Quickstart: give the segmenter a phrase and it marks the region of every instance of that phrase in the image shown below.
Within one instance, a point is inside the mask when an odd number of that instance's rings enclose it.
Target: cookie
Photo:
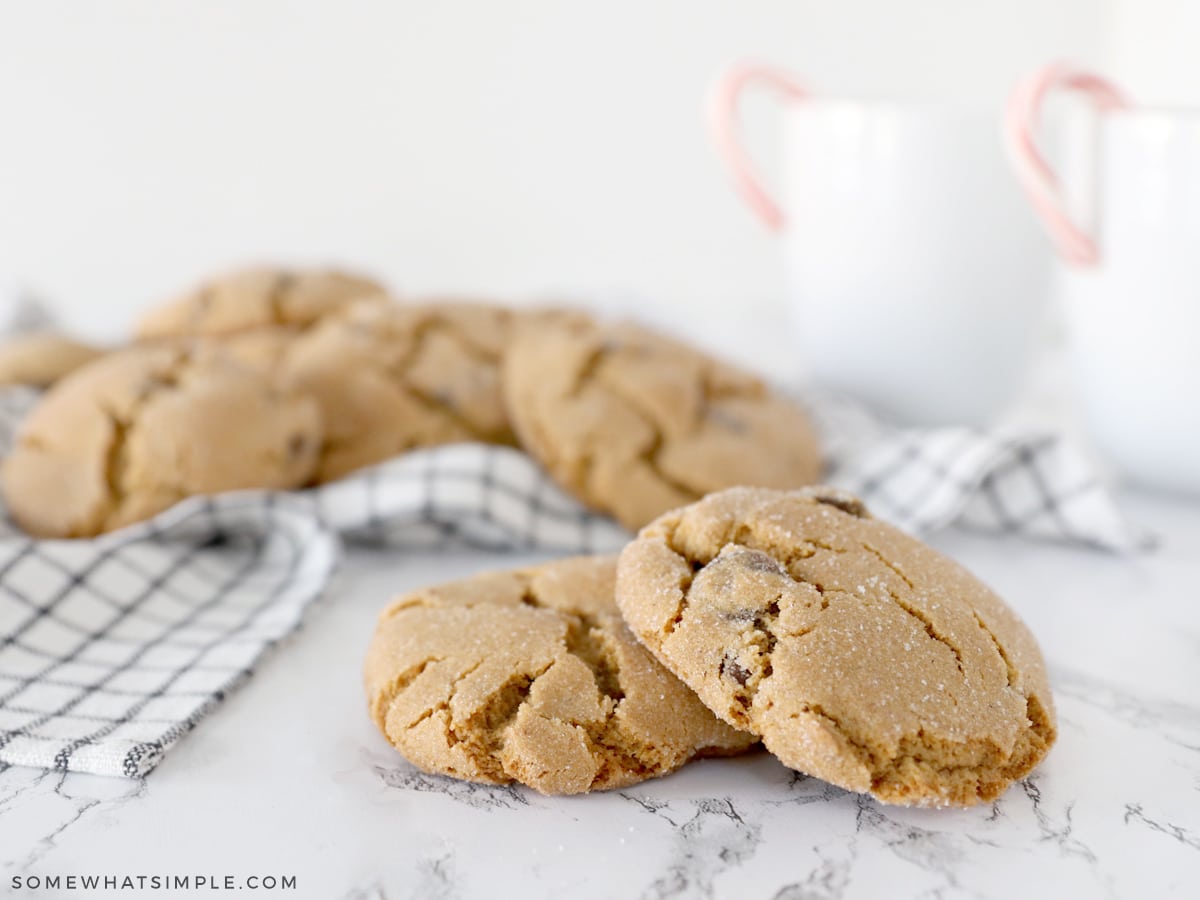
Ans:
[[[503,369],[505,399],[518,441],[563,487],[591,507],[611,515],[632,531],[665,511],[692,502],[707,493],[740,484],[793,488],[816,481],[820,472],[820,456],[814,432],[803,412],[751,375],[717,361],[696,350],[631,323],[604,324],[578,319],[550,322],[525,330],[513,341]]]
[[[621,622],[614,600],[615,557],[567,559],[524,570],[489,573],[412,593],[393,602],[383,613],[366,657],[365,678],[370,714],[384,735],[407,759],[426,771],[484,783],[521,782],[545,794],[569,794],[625,786],[671,772],[695,756],[729,755],[749,748],[756,739],[721,722],[677,679],[656,662]]]
[[[515,317],[506,309],[477,303],[432,303],[409,306],[363,303],[325,321],[297,340],[287,357],[285,381],[312,395],[321,405],[327,434],[318,471],[318,481],[331,481],[355,469],[376,463],[410,449],[464,441],[511,444],[513,440],[499,384],[499,366]]]
[[[103,355],[105,350],[76,341],[63,335],[50,332],[37,332],[11,338],[0,345],[0,386],[17,385],[29,385],[35,387],[47,387],[81,366]]]
[[[960,566],[868,513],[854,497],[829,489],[782,491],[733,488],[661,517],[643,531],[620,555],[617,596],[624,618],[644,644],[726,722],[761,736],[767,749],[788,766],[889,803],[920,805],[968,805],[992,800],[1039,762],[1056,738],[1055,715],[1043,660],[1032,634],[1000,598]]]
[[[22,424],[16,446],[3,463],[0,480],[10,513],[27,532],[42,537],[88,537],[148,518],[188,496],[248,488],[293,488],[305,484],[316,466],[321,439],[320,412],[312,399],[274,388],[264,376],[231,362],[218,348],[165,346],[139,347],[113,353],[74,372],[47,393]]]
[[[281,378],[289,354],[303,332],[298,327],[280,326],[269,326],[204,340],[219,344],[228,357],[242,365],[273,378]]]
[[[140,340],[187,336],[225,335],[270,326],[304,328],[364,297],[383,298],[385,290],[379,283],[364,277],[331,270],[297,270],[277,268],[253,268],[234,272],[207,282],[184,296],[150,311],[139,322],[135,333]]]

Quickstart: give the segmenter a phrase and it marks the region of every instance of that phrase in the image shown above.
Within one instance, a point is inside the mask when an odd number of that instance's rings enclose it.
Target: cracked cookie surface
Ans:
[[[144,315],[136,329],[137,337],[142,340],[176,337],[229,335],[263,327],[307,328],[323,318],[365,297],[384,297],[384,288],[379,283],[361,276],[333,270],[306,270],[275,268],[250,268],[232,272],[208,281],[185,295],[156,308]]]
[[[285,381],[312,395],[321,406],[327,433],[318,472],[318,481],[332,480],[410,449],[464,441],[511,444],[513,440],[500,389],[499,365],[516,317],[508,309],[477,303],[431,303],[415,305],[388,305],[369,302],[355,305],[342,314],[331,318],[297,340],[288,352],[283,373]]]
[[[315,468],[321,441],[320,413],[313,400],[272,386],[265,376],[237,364],[217,345],[197,344],[193,346],[146,346],[115,352],[74,372],[49,391],[22,424],[14,450],[5,460],[0,478],[10,513],[27,532],[43,537],[86,537],[151,517],[188,496],[251,488],[293,488],[305,484]]]
[[[105,354],[107,350],[77,341],[64,335],[51,332],[39,332],[14,336],[0,345],[0,386],[24,384],[39,387],[48,387],[73,371]]]
[[[890,525],[872,518],[856,498],[831,488],[791,490],[731,489],[661,517],[642,531],[620,556],[617,595],[622,615],[644,644],[726,722],[760,735],[769,751],[793,768],[890,803],[921,805],[969,805],[992,800],[1039,762],[1055,739],[1055,716],[1044,663],[1032,634],[1004,602],[962,567]]]
[[[804,413],[789,401],[770,392],[759,379],[659,334],[631,323],[603,324],[578,318],[526,330],[513,342],[504,365],[505,398],[519,441],[562,486],[591,507],[613,515],[625,528],[636,529],[667,510],[689,503],[712,491],[740,484],[795,488],[815,481],[820,475],[820,455],[814,432]]]
[[[489,573],[404,595],[384,610],[366,657],[365,682],[370,714],[384,735],[406,758],[424,770],[473,781],[496,783],[520,782],[546,794],[569,794],[624,786],[669,773],[697,755],[729,755],[749,748],[756,739],[723,723],[640,645],[621,621],[614,599],[615,557],[588,557],[563,560],[524,570]]]

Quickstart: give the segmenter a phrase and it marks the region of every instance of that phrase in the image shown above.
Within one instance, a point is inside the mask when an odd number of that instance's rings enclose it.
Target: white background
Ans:
[[[1005,0],[998,2],[855,0],[822,3],[776,0],[419,2],[252,0],[75,2],[0,0],[0,286],[21,285],[51,298],[77,330],[119,337],[140,307],[176,292],[207,272],[247,260],[336,261],[375,271],[403,292],[467,292],[514,299],[557,293],[651,298],[659,315],[688,314],[697,319],[774,310],[783,302],[784,286],[776,245],[737,201],[707,141],[701,110],[713,73],[733,57],[753,56],[787,65],[822,92],[847,96],[931,97],[998,108],[1015,78],[1038,63],[1063,56],[1108,71],[1145,101],[1188,102],[1187,79],[1199,84],[1194,41],[1200,14],[1180,0]],[[747,133],[769,172],[776,121],[768,101],[747,108]]]

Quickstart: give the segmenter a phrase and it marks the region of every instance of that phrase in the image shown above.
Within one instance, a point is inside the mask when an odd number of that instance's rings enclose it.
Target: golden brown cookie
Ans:
[[[804,413],[786,399],[772,394],[759,379],[708,357],[697,350],[630,323],[602,324],[577,318],[569,321],[551,321],[522,331],[507,354],[503,373],[506,403],[519,441],[563,487],[592,507],[612,515],[627,528],[636,529],[664,511],[689,503],[712,491],[741,484],[792,488],[813,482],[820,475],[820,456],[815,435]]]
[[[139,343],[134,346],[147,347],[152,346],[172,348],[185,352],[198,347],[207,353],[219,353],[240,366],[250,369],[276,383],[285,383],[284,373],[288,356],[304,331],[298,327],[280,326],[267,326],[229,334],[207,337],[185,336],[158,339]]]
[[[52,332],[38,332],[11,337],[0,346],[0,386],[23,384],[38,387],[48,387],[74,370],[105,354],[106,350],[79,342],[64,335]]]
[[[284,374],[287,381],[318,399],[325,420],[326,438],[317,480],[328,481],[410,449],[463,441],[513,443],[499,383],[499,364],[513,326],[514,314],[504,308],[474,303],[430,303],[410,306],[364,303],[328,320],[299,339],[288,354]]]
[[[269,326],[304,328],[364,297],[384,298],[384,288],[372,279],[333,270],[301,270],[277,268],[253,268],[233,272],[210,281],[180,298],[152,310],[141,319],[136,330],[138,339],[145,340],[173,337],[226,335]]]
[[[485,574],[412,593],[393,602],[382,615],[366,659],[365,682],[371,716],[389,741],[409,760],[426,771],[487,783],[521,782],[545,794],[570,794],[629,785],[673,771],[695,756],[736,754],[754,744],[755,739],[718,721],[688,689],[651,657],[622,623],[613,598],[615,557],[566,559],[530,569]]]
[[[626,621],[646,646],[727,722],[761,736],[769,751],[793,768],[890,803],[962,806],[992,800],[1036,765],[1056,739],[1055,716],[1044,663],[1034,637],[1003,601],[959,565],[869,514],[853,496],[826,488],[789,491],[733,488],[666,515],[649,525],[620,556],[617,597]]]
[[[218,343],[230,358],[242,365],[274,378],[280,377],[285,368],[288,355],[303,332],[298,327],[270,326],[204,340]]]
[[[248,488],[293,488],[305,484],[315,467],[321,442],[320,412],[312,399],[274,388],[265,377],[232,362],[219,348],[167,346],[140,347],[113,353],[74,372],[48,392],[24,422],[14,450],[4,462],[0,479],[10,512],[23,529],[43,537],[80,537],[94,535],[152,516],[188,496]]]

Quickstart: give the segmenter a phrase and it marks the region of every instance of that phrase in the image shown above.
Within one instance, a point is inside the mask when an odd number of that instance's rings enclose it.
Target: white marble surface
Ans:
[[[988,808],[948,811],[889,808],[791,772],[766,755],[693,764],[674,776],[616,793],[552,800],[522,789],[478,787],[418,773],[392,752],[365,716],[358,665],[377,610],[391,594],[418,584],[529,560],[479,555],[353,555],[303,628],[263,662],[257,675],[183,741],[146,780],[134,782],[11,768],[0,772],[0,891],[10,891],[13,875],[116,874],[296,875],[297,889],[268,895],[317,898],[616,897],[858,898],[863,897],[1200,897],[1200,506],[1126,494],[1122,504],[1163,538],[1157,553],[1133,559],[958,533],[941,534],[933,541],[999,589],[1034,629],[1049,659],[1060,719],[1060,742],[1035,774]],[[27,896],[90,896],[41,890]]]

